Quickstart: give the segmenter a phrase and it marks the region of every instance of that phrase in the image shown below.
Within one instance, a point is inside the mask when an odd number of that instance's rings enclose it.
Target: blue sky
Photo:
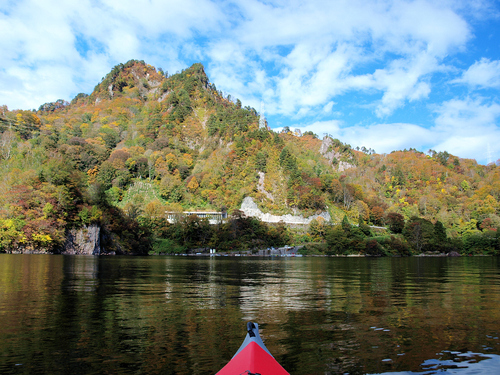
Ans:
[[[500,157],[500,6],[497,1],[479,0],[383,1],[351,0],[264,1],[248,0],[224,1],[194,0],[82,0],[76,1],[22,0],[3,0],[0,4],[0,103],[12,109],[31,109],[58,99],[70,100],[80,92],[90,93],[96,84],[116,65],[132,59],[143,60],[172,74],[198,62],[203,63],[210,80],[225,93],[260,111],[261,105],[270,126],[278,131],[284,126],[303,131],[312,130],[321,137],[326,133],[354,146],[364,146],[382,154],[403,149],[447,151],[464,158],[473,158],[482,164],[497,161]]]

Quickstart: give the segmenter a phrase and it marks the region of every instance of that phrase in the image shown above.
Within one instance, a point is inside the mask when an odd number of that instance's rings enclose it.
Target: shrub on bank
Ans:
[[[149,252],[150,255],[167,254],[176,254],[183,253],[187,250],[185,248],[174,241],[170,239],[166,238],[156,238],[153,242],[151,248]]]
[[[327,244],[325,243],[308,243],[298,250],[298,253],[302,255],[325,255],[328,249]]]
[[[473,234],[466,236],[463,241],[462,254],[467,255],[481,254],[484,255],[500,255],[500,233],[497,231],[489,230],[483,233]]]
[[[385,255],[389,255],[408,256],[412,255],[411,249],[407,242],[398,237],[392,235],[390,236],[378,236],[373,238],[379,244],[382,246],[385,252]]]

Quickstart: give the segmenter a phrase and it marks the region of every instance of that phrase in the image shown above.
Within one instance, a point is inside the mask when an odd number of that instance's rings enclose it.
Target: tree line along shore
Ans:
[[[328,133],[323,136],[286,127],[277,132],[258,111],[217,89],[207,76],[202,65],[197,64],[171,75],[142,61],[132,60],[113,68],[89,94],[80,93],[69,102],[62,100],[43,104],[36,110],[11,110],[0,105],[0,252],[24,252],[116,254],[182,253],[199,248],[215,248],[222,251],[259,250],[287,245],[301,246],[302,254],[415,255],[430,252],[469,254],[499,254],[498,236],[500,225],[500,161],[484,165],[443,151],[396,150],[388,154],[378,154],[370,148],[348,145]],[[272,217],[325,215],[305,225],[294,227],[279,223],[266,223],[240,212],[242,201],[251,197],[259,210]],[[171,223],[165,220],[165,212],[207,211],[228,212],[229,218],[218,225],[211,225],[198,216],[186,217]]]

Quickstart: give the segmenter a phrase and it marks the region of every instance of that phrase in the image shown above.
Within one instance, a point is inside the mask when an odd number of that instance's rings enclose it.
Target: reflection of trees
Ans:
[[[444,350],[464,350],[481,351],[487,334],[493,327],[500,314],[494,306],[498,306],[500,297],[488,288],[489,292],[485,295],[484,285],[492,282],[482,278],[477,260],[465,259],[452,260],[447,258],[433,259],[424,258],[420,259],[393,259],[385,261],[392,263],[391,267],[387,267],[386,284],[378,283],[378,293],[364,293],[364,324],[361,331],[357,331],[362,344],[361,352],[373,352],[372,347],[385,348],[378,353],[380,357],[394,359],[398,369],[421,371],[420,364],[431,358],[436,358],[436,354]],[[383,365],[372,362],[374,366],[371,372],[389,371]],[[370,329],[366,327],[376,327],[389,329],[389,331]],[[469,266],[464,269],[458,263]],[[397,355],[405,352],[404,356]]]
[[[234,354],[244,336],[244,322],[251,319],[260,323],[262,335],[268,348],[289,372],[295,374],[375,373],[389,370],[380,360],[387,358],[393,359],[392,369],[400,371],[419,371],[421,363],[444,350],[468,350],[480,352],[486,344],[498,353],[497,341],[485,335],[498,335],[500,295],[497,286],[497,258],[438,259],[420,258],[365,259],[361,258],[312,258],[267,260],[216,258],[159,257],[141,258],[110,258],[43,256],[17,256],[18,262],[5,262],[11,255],[3,255],[0,264],[0,306],[11,313],[7,314],[1,309],[0,355],[25,366],[24,371],[88,373],[185,374],[216,373]],[[17,357],[12,357],[14,345]]]

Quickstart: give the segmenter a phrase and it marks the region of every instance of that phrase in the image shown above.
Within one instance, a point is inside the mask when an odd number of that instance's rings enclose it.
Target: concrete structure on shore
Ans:
[[[258,207],[251,197],[246,197],[243,201],[241,206],[241,210],[246,216],[251,217],[255,217],[263,222],[270,223],[277,223],[282,222],[286,224],[299,225],[309,225],[312,220],[321,217],[327,222],[331,222],[331,215],[326,211],[321,213],[317,215],[313,215],[309,217],[305,218],[301,215],[281,215],[283,216],[268,214],[270,213],[263,213]]]
[[[213,225],[221,223],[227,219],[227,212],[191,212],[187,211],[185,212],[166,212],[167,219],[169,223],[173,223],[183,218],[183,217],[195,215],[201,219],[208,218],[209,224]]]

